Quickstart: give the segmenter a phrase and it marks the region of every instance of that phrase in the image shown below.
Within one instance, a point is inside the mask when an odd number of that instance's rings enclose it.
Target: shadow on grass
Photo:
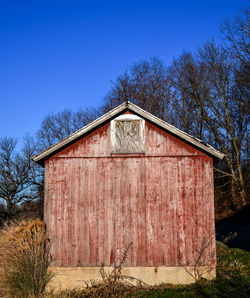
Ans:
[[[222,238],[229,234],[231,232],[236,232],[238,236],[228,241],[227,245],[232,248],[239,248],[250,251],[250,219],[249,221],[250,215],[250,205],[248,205],[239,211],[235,214],[226,218],[219,220],[216,223],[216,236],[217,240],[222,241]]]

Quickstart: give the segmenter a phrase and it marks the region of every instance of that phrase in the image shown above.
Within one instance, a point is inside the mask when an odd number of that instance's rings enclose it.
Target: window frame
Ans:
[[[117,155],[130,154],[145,154],[145,120],[142,118],[136,115],[132,114],[124,114],[119,116],[112,120],[111,121],[111,131],[110,135],[111,143],[111,154]],[[116,121],[122,122],[121,121],[127,122],[132,121],[140,121],[139,128],[139,132],[140,144],[141,150],[139,150],[135,152],[130,151],[128,152],[117,152],[116,137]]]

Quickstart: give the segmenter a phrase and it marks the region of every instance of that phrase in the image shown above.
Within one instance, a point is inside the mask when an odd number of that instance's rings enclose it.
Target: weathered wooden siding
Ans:
[[[53,245],[53,254],[55,266],[97,266],[102,264],[111,265],[116,255],[119,259],[129,241],[133,244],[126,260],[125,266],[178,266],[185,263],[190,265],[194,259],[203,239],[212,239],[210,250],[214,249],[215,244],[214,235],[213,178],[213,168],[212,159],[199,151],[150,124],[146,122],[145,129],[145,155],[125,155],[119,156],[110,154],[110,128],[109,123],[46,161],[45,166],[45,218]]]

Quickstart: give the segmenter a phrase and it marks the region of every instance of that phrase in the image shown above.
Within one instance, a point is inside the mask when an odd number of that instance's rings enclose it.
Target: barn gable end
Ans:
[[[123,109],[110,113],[110,117],[88,130],[81,130],[61,142],[36,156],[33,160],[45,164],[45,200],[44,213],[49,235],[53,241],[52,252],[55,265],[61,273],[60,278],[64,278],[66,269],[72,272],[71,279],[77,284],[73,273],[75,267],[79,267],[85,280],[94,277],[99,277],[99,267],[102,263],[108,268],[121,258],[126,247],[130,244],[130,249],[124,264],[124,271],[150,284],[165,282],[191,282],[192,279],[181,266],[192,267],[195,263],[204,241],[209,243],[205,253],[203,266],[207,266],[212,277],[215,271],[215,242],[213,176],[213,159],[222,158],[222,154],[211,147],[185,134],[178,134],[154,121],[154,117],[149,116],[133,105],[129,108],[123,104]]]
[[[42,165],[44,165],[45,160],[59,151],[78,140],[80,138],[87,135],[97,128],[103,125],[122,113],[134,113],[139,116],[143,118],[156,125],[162,129],[167,131],[171,134],[180,139],[188,143],[192,146],[199,149],[199,150],[203,151],[217,161],[224,158],[224,154],[218,151],[208,144],[184,132],[164,121],[158,118],[135,105],[129,102],[122,104],[79,130],[67,137],[61,141],[38,154],[31,159],[36,162]]]
[[[205,155],[205,153],[184,141],[177,138],[168,132],[163,130],[157,126],[146,120],[145,123],[145,144],[144,148],[145,152],[138,152],[150,156],[155,155],[169,156],[186,155]],[[98,156],[109,156],[113,153],[111,141],[111,120],[110,122],[95,130],[86,136],[84,136],[70,145],[64,149],[53,155],[52,157],[69,157]],[[133,152],[131,152],[127,154],[133,154]],[[139,153],[134,151],[134,154]],[[127,115],[125,113],[121,115]]]

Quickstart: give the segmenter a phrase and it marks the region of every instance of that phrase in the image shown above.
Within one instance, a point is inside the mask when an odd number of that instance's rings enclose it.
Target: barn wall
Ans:
[[[213,182],[213,168],[212,159],[188,145],[146,122],[146,155],[126,155],[122,156],[110,155],[109,123],[95,132],[46,161],[45,168],[45,218],[53,245],[53,254],[55,266],[97,266],[103,263],[107,266],[112,265],[115,257],[120,258],[129,242],[133,242],[124,266],[167,266],[192,265],[203,240],[211,239],[210,254],[215,246],[214,231]],[[214,258],[208,260],[208,266],[215,262]]]

